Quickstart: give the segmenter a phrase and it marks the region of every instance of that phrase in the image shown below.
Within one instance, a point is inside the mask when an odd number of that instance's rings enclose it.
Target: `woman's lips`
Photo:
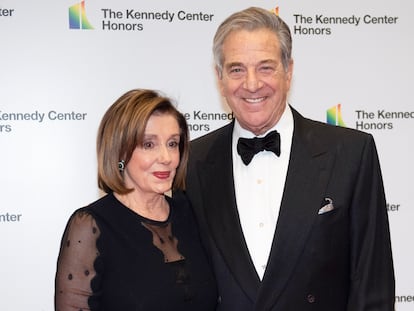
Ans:
[[[158,171],[153,173],[154,176],[160,179],[166,179],[170,177],[170,171]]]

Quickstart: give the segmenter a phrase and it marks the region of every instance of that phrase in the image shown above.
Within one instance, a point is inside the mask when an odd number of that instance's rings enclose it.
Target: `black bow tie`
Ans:
[[[246,138],[239,138],[237,146],[237,150],[244,164],[247,165],[250,163],[255,154],[265,150],[274,152],[278,156],[280,156],[280,136],[277,131],[273,131],[268,133],[265,137],[260,138],[256,137],[250,139]]]

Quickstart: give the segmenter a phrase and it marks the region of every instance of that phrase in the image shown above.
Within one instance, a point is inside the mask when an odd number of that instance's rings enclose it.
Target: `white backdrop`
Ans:
[[[83,29],[71,29],[69,25],[69,11],[76,11],[81,0],[51,1],[0,0],[0,310],[53,310],[54,275],[59,244],[64,225],[72,211],[98,198],[99,194],[96,182],[95,138],[98,124],[105,110],[124,92],[133,88],[152,88],[160,90],[176,100],[181,111],[187,114],[193,139],[228,122],[228,110],[217,91],[212,62],[211,43],[216,27],[230,13],[253,5],[271,9],[278,7],[280,15],[292,28],[295,66],[290,103],[304,115],[327,122],[327,110],[339,105],[344,125],[372,133],[376,140],[382,166],[389,212],[397,283],[396,311],[406,311],[414,309],[414,251],[410,240],[414,233],[414,219],[411,178],[414,172],[412,162],[414,150],[412,134],[414,130],[412,96],[414,64],[414,29],[411,16],[414,9],[414,2],[407,0],[333,0],[288,0],[272,1],[264,0],[194,1],[86,0],[83,12],[73,25]],[[224,118],[212,119],[209,114],[222,113]]]

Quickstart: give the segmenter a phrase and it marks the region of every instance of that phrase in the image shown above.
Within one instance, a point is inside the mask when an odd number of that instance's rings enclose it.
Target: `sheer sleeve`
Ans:
[[[89,298],[94,294],[91,287],[91,282],[96,275],[94,264],[99,254],[96,243],[100,233],[99,229],[93,216],[86,212],[81,210],[74,213],[70,219],[64,232],[57,264],[57,269],[55,283],[55,311],[69,311],[90,310],[88,303]]]

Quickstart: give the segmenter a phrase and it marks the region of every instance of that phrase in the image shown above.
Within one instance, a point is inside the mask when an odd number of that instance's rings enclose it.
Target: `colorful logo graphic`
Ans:
[[[327,110],[327,123],[332,125],[341,126],[345,126],[345,124],[342,118],[341,109],[341,104],[338,104]]]
[[[81,1],[81,2],[70,7],[69,8],[69,25],[70,29],[93,29],[93,27],[89,22],[86,16],[85,7],[85,1]]]
[[[271,9],[270,12],[274,13],[275,15],[279,16],[279,8],[277,5],[276,7]]]

